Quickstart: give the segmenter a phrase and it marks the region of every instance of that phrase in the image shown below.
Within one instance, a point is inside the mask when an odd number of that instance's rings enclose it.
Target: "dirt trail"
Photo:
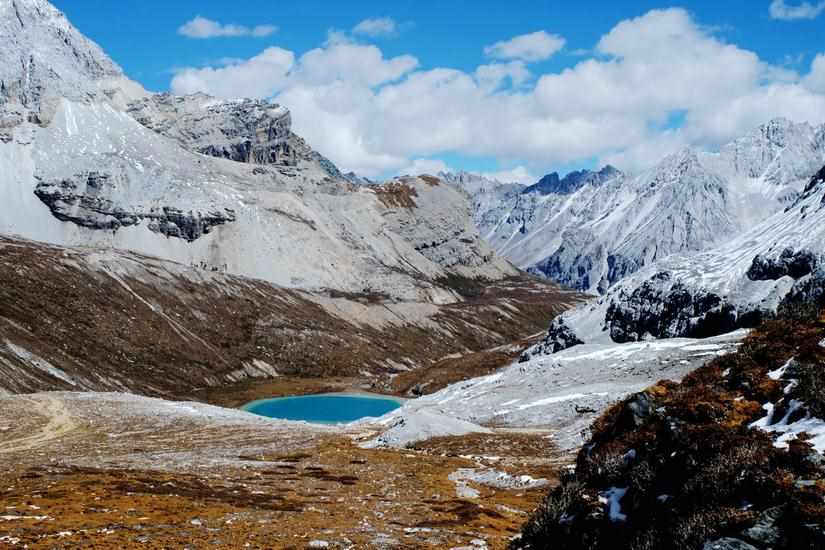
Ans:
[[[76,429],[77,426],[70,416],[62,401],[54,397],[46,395],[39,396],[25,399],[34,407],[29,411],[33,414],[45,417],[46,423],[31,435],[7,441],[0,441],[0,454],[4,454],[25,451],[36,448],[47,442],[57,439]]]

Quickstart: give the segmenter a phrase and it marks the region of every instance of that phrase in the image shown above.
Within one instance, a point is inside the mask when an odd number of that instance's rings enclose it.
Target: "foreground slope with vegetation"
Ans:
[[[798,306],[756,329],[736,352],[715,359],[677,383],[664,381],[613,406],[594,423],[589,441],[579,452],[575,465],[533,515],[512,547],[519,549],[567,548],[692,549],[804,549],[825,548],[825,383],[825,320],[817,307]]]

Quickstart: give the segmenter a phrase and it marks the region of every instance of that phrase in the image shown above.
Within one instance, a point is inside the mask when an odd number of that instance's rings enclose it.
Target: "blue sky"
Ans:
[[[606,106],[600,99],[576,107],[576,117],[548,107],[549,97],[561,105],[568,99],[554,88],[543,95],[544,105],[534,97],[552,85],[560,89],[568,85],[559,78],[539,86],[545,75],[558,75],[592,61],[602,63],[601,70],[611,71],[610,62],[625,55],[627,38],[617,47],[594,49],[617,25],[665,8],[682,7],[666,21],[685,37],[676,42],[664,37],[646,38],[647,28],[659,24],[651,17],[629,29],[678,63],[676,54],[665,49],[670,45],[682,51],[688,40],[697,45],[694,57],[683,62],[686,66],[705,55],[710,66],[717,48],[734,47],[741,53],[730,62],[742,61],[743,81],[731,81],[731,90],[749,99],[767,79],[777,86],[800,86],[808,75],[805,104],[815,122],[820,122],[818,77],[811,65],[825,49],[821,34],[825,17],[814,1],[806,12],[793,11],[801,2],[781,2],[770,11],[771,0],[692,1],[675,4],[644,0],[633,2],[597,1],[565,2],[525,0],[494,1],[372,0],[333,3],[325,1],[278,2],[247,0],[240,4],[214,0],[159,2],[151,0],[52,0],[82,32],[100,44],[129,75],[152,91],[191,91],[201,85],[210,93],[247,95],[241,82],[236,89],[214,83],[227,63],[241,66],[271,47],[292,54],[295,62],[284,71],[299,74],[303,54],[317,48],[329,53],[343,41],[379,52],[379,62],[412,57],[416,63],[383,79],[349,81],[345,71],[337,75],[351,95],[336,98],[336,106],[305,98],[328,93],[332,84],[315,77],[309,80],[286,76],[253,95],[270,95],[292,107],[297,129],[340,165],[374,175],[438,165],[489,172],[522,170],[520,177],[529,179],[551,169],[565,170],[614,160],[635,168],[674,147],[716,145],[758,120],[749,112],[732,128],[717,128],[705,121],[722,107],[700,104],[692,97],[659,104],[653,97],[655,115],[643,114],[625,121],[618,119],[619,106]],[[375,128],[374,117],[393,118],[404,103],[393,104],[394,112],[376,112],[362,100],[366,92],[375,104],[404,93],[400,86],[412,87],[412,75],[440,68],[454,69],[477,80],[479,66],[502,66],[515,62],[529,75],[516,84],[511,80],[486,91],[469,90],[452,81],[445,85],[461,88],[442,99],[442,106],[416,106],[429,128],[412,127],[400,117],[399,126]],[[497,150],[495,143],[480,144],[490,133],[500,132],[507,119],[491,120],[486,127],[474,121],[486,112],[512,109],[524,131],[569,131],[574,147],[547,137],[523,144],[524,154],[519,154],[519,137]],[[564,46],[543,59],[499,58],[484,52],[493,44],[538,31],[564,39]],[[253,28],[263,25],[276,25],[278,31],[261,36],[190,38],[178,30],[197,15],[215,22]],[[397,29],[388,35],[372,36],[352,31],[361,20],[390,17]],[[802,104],[771,103],[753,98],[766,117],[796,115]],[[181,70],[202,70],[205,66],[218,70],[207,83],[172,83]],[[598,126],[603,116],[607,134],[626,124],[635,139],[601,139],[583,126]],[[662,70],[654,63],[642,64],[642,52],[627,50],[639,58],[628,71]],[[426,135],[395,139],[405,128],[411,133],[429,130],[437,145],[426,145]],[[749,55],[767,70],[756,77],[747,66]],[[352,56],[355,63],[367,49],[349,48],[335,54]],[[323,128],[322,114],[334,111],[336,128]],[[610,82],[622,83],[615,76],[595,79],[609,93]],[[475,110],[453,117],[454,111],[463,109],[462,93]],[[438,129],[439,120],[449,109],[450,115],[444,122],[456,135]],[[351,121],[352,127],[335,139],[325,137]],[[364,142],[357,152],[341,145],[349,139]],[[341,103],[353,105],[353,117],[341,115]],[[687,75],[662,75],[665,86]],[[594,80],[570,76],[573,86]],[[721,92],[710,82],[708,95],[716,98]],[[786,98],[797,96],[783,88]]]

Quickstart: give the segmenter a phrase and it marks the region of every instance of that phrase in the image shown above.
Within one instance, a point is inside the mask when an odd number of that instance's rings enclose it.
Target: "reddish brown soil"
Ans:
[[[494,441],[487,438],[433,442],[416,450],[364,450],[341,438],[325,438],[318,445],[292,453],[263,456],[241,456],[241,466],[194,474],[54,465],[45,456],[42,464],[14,467],[0,473],[0,525],[0,546],[40,549],[71,548],[212,548],[307,548],[312,540],[328,541],[332,548],[382,548],[381,541],[396,541],[396,548],[448,548],[468,545],[474,540],[485,540],[490,549],[504,549],[530,511],[538,504],[545,490],[501,490],[480,486],[481,499],[458,499],[455,484],[447,478],[457,469],[479,467],[479,462],[456,456],[457,448],[464,454],[486,454],[492,442],[505,458],[494,466],[516,474],[545,475],[555,480],[556,464],[519,455],[542,450],[546,458],[553,455],[544,440],[502,435]]]

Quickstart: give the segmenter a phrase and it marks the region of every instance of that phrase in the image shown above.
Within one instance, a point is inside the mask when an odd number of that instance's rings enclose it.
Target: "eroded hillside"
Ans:
[[[130,391],[138,394],[183,398],[196,397],[196,389],[260,382],[284,375],[307,377],[347,376],[381,386],[385,375],[428,365],[450,354],[485,350],[540,332],[551,317],[581,299],[579,295],[525,276],[495,282],[457,278],[443,281],[445,290],[462,298],[444,306],[395,300],[379,294],[309,293],[281,288],[268,283],[121,252],[64,248],[0,236],[0,390],[16,393],[50,390]]]

